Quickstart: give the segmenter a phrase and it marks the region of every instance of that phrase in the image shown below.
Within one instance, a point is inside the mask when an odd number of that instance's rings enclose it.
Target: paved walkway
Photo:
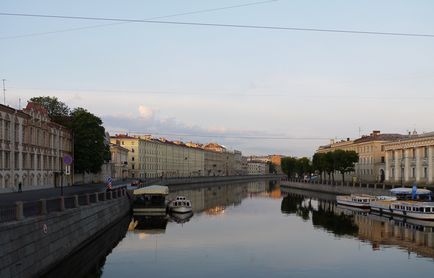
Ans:
[[[46,199],[53,198],[61,196],[61,188],[60,187],[56,188],[50,188],[33,190],[25,191],[21,192],[5,193],[0,194],[0,207],[3,207],[13,205],[15,202],[20,201],[27,202],[32,201],[36,201],[42,199]],[[68,196],[77,195],[87,193],[100,192],[105,190],[105,184],[101,183],[102,184],[92,184],[76,185],[67,187],[63,187],[63,195]],[[131,181],[113,181],[113,187],[129,184]]]

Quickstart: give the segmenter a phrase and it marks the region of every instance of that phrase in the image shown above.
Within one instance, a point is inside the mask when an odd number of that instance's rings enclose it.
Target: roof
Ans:
[[[413,189],[411,188],[395,188],[390,190],[391,193],[397,195],[405,194],[406,195],[412,195],[413,191]],[[416,195],[430,195],[432,192],[430,190],[426,189],[417,189],[416,191]]]
[[[169,189],[167,186],[155,185],[152,185],[148,186],[136,189],[133,191],[133,195],[168,195],[169,193]]]
[[[372,134],[368,136],[362,136],[362,137],[355,140],[354,139],[354,143],[361,143],[373,141],[394,141],[402,139],[407,137],[406,135],[390,133],[391,134]]]

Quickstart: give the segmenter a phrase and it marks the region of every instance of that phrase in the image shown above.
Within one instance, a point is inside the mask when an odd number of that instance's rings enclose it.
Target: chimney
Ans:
[[[347,138],[348,143],[350,140],[350,138]]]
[[[380,130],[373,130],[372,134],[370,135],[375,136],[381,135],[380,134]]]

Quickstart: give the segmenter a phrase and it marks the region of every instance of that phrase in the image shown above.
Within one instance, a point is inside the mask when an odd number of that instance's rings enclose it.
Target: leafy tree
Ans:
[[[345,182],[345,173],[353,172],[355,167],[355,163],[357,163],[359,159],[359,158],[358,154],[354,151],[349,151],[339,150],[340,149],[333,151],[333,155],[335,164],[335,170],[339,171],[341,173],[342,177],[342,181]]]
[[[334,152],[327,152],[324,157],[325,163],[325,167],[324,169],[325,171],[328,175],[328,180],[330,183],[331,176],[332,178],[333,183],[334,181],[335,162],[334,157]]]
[[[98,173],[101,169],[101,167],[104,162],[104,155],[107,151],[104,142],[105,130],[102,124],[102,120],[86,110],[82,108],[77,108],[72,111],[71,116],[72,119],[70,128],[74,131],[74,148],[75,170],[76,173],[82,173],[87,172]]]
[[[39,96],[41,97],[34,97],[29,100],[32,102],[34,102],[39,104],[43,106],[47,111],[50,118],[55,122],[60,124],[64,124],[64,122],[65,118],[69,117],[70,113],[71,112],[69,107],[63,102],[59,101],[57,97],[43,96]]]
[[[324,153],[315,153],[312,160],[312,166],[313,170],[317,170],[319,174],[322,182],[323,177],[323,173],[326,171],[327,165],[326,154]]]
[[[296,160],[296,172],[297,172],[299,176],[303,176],[303,175],[311,172],[311,166],[310,161],[307,157],[303,157]]]
[[[286,175],[287,173],[288,178],[291,178],[296,171],[296,165],[297,159],[293,157],[283,157],[281,161],[281,166],[282,170]]]
[[[72,110],[64,103],[60,101],[55,97],[44,96],[40,97],[34,97],[29,100],[35,102],[41,105],[47,110],[50,117],[53,121],[66,127],[72,130],[74,137],[74,169],[76,173],[81,173],[90,172],[95,173],[99,172],[104,161],[109,161],[111,156],[109,146],[104,144],[105,132],[101,119],[86,110],[82,108],[76,108]]]

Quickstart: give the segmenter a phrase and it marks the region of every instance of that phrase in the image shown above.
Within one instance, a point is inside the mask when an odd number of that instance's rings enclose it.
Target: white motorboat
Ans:
[[[376,200],[376,197],[374,196],[363,194],[357,195],[359,194],[353,194],[349,195],[344,195],[336,196],[337,203],[341,205],[356,207],[361,208],[369,209],[370,207],[371,202]]]
[[[192,212],[192,204],[190,200],[183,196],[177,196],[176,198],[168,203],[168,209],[170,212],[181,213],[187,213]]]
[[[415,186],[412,188],[396,188],[389,191],[397,197],[389,197],[389,199],[382,199],[378,198],[378,200],[371,202],[371,208],[373,211],[377,211],[381,213],[390,214],[413,218],[417,219],[428,220],[434,220],[434,202],[431,202],[431,191],[426,189],[419,189]]]

